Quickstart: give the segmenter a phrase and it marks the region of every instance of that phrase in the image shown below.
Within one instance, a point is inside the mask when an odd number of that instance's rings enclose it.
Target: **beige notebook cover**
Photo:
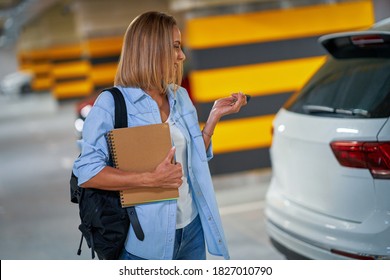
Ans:
[[[126,171],[143,172],[152,171],[164,160],[172,146],[169,127],[166,122],[161,124],[156,124],[143,126],[114,129],[108,133],[108,144],[110,148],[113,160],[114,167]],[[156,188],[144,187],[134,188],[120,192],[122,207],[157,201],[174,199],[178,198],[178,189]]]

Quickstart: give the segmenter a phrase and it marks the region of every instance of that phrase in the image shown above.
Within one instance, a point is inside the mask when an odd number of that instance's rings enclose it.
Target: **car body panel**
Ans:
[[[333,249],[362,254],[381,256],[386,256],[390,255],[390,248],[387,236],[390,236],[390,213],[387,211],[377,211],[373,210],[363,223],[359,223],[342,220],[313,211],[307,209],[285,198],[275,189],[272,188],[267,194],[267,205],[266,209],[267,223],[267,233],[274,239],[285,244],[289,248],[294,250],[295,243],[305,243],[310,250],[297,250],[300,254],[313,259],[335,259],[340,258],[329,252]]]
[[[323,36],[320,40],[334,57],[329,56],[326,62],[313,76],[301,90],[294,94],[278,112],[273,122],[273,136],[270,152],[272,168],[272,178],[266,196],[265,214],[267,231],[276,248],[288,257],[292,251],[296,256],[312,259],[390,259],[390,180],[388,174],[390,170],[390,153],[388,149],[390,141],[390,75],[388,71],[390,66],[390,18],[377,25],[373,28],[384,32],[362,31],[348,32]],[[331,145],[335,140],[348,145],[337,151],[337,158]],[[368,166],[381,166],[379,169],[369,171]],[[350,160],[359,163],[355,165],[349,165]]]
[[[378,134],[378,141],[390,141],[390,119],[388,119],[381,129],[379,133]]]
[[[273,142],[271,149],[271,161],[278,163],[272,166],[274,180],[271,185],[272,188],[277,188],[284,197],[312,211],[325,214],[346,221],[363,222],[371,213],[375,204],[375,198],[374,181],[369,171],[364,169],[340,167],[328,143],[338,139],[347,139],[370,141],[376,141],[375,137],[367,137],[367,135],[375,135],[385,123],[386,119],[378,119],[374,120],[360,119],[354,120],[317,117],[311,118],[282,109],[275,120]],[[356,207],[345,207],[345,205],[356,205]],[[315,128],[321,126],[321,131]]]

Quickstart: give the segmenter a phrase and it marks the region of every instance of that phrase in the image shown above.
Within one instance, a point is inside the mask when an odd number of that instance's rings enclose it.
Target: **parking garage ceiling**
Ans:
[[[14,43],[17,39],[23,26],[35,17],[36,17],[46,9],[58,2],[64,2],[68,1],[70,5],[75,0],[0,0],[0,47]],[[225,4],[230,4],[233,2],[268,1],[278,1],[276,0],[203,0],[168,0],[171,4],[172,7],[177,6],[177,10],[184,11],[183,7],[188,8],[213,6],[217,5],[221,5],[225,2]],[[133,0],[134,5],[140,6],[139,2]],[[141,5],[145,5],[146,1]],[[154,1],[150,2],[154,4]],[[84,0],[89,1],[91,0]]]
[[[19,32],[23,25],[38,15],[43,11],[60,0],[0,0],[0,47],[8,44],[13,42],[17,39]]]
[[[0,0],[0,9],[7,9],[13,7],[17,5],[24,0]]]
[[[264,7],[273,8],[277,7],[284,8],[299,5],[305,5],[319,3],[330,3],[348,1],[355,1],[353,0],[163,0],[169,2],[170,7],[174,12],[185,13],[188,17],[197,16],[201,16],[205,14],[220,14],[226,12],[247,12],[253,10],[258,10],[261,5],[262,10]],[[40,14],[45,10],[58,2],[69,2],[70,5],[75,0],[0,0],[0,47],[13,43],[17,40],[21,28],[28,22]],[[134,1],[134,5],[138,6],[140,2],[132,0],[127,1]],[[147,4],[147,0],[143,0],[143,5]],[[92,1],[90,0],[77,0],[80,1]]]

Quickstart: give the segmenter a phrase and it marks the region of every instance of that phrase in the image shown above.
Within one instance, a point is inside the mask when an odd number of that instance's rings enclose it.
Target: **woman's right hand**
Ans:
[[[156,180],[156,185],[167,188],[179,188],[182,184],[182,178],[183,174],[182,170],[182,166],[180,163],[176,162],[174,158],[176,149],[174,146],[168,153],[166,157],[156,168],[153,173],[154,177]]]
[[[138,173],[125,171],[109,166],[104,167],[101,171],[86,182],[82,184],[82,187],[89,188],[94,188],[106,190],[113,190],[117,191],[124,190],[134,187],[152,187],[175,188],[179,188],[182,184],[182,165],[179,163],[175,163],[174,157],[176,149],[173,147],[168,153],[165,159],[158,165],[154,171],[150,172],[144,172]]]

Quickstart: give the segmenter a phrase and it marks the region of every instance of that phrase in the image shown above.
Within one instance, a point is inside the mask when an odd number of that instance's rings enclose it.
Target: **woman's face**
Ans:
[[[173,38],[174,42],[173,43],[175,50],[175,59],[174,64],[175,68],[177,68],[180,62],[181,64],[185,59],[186,58],[185,55],[182,50],[181,41],[181,33],[178,27],[174,25],[173,30]]]

